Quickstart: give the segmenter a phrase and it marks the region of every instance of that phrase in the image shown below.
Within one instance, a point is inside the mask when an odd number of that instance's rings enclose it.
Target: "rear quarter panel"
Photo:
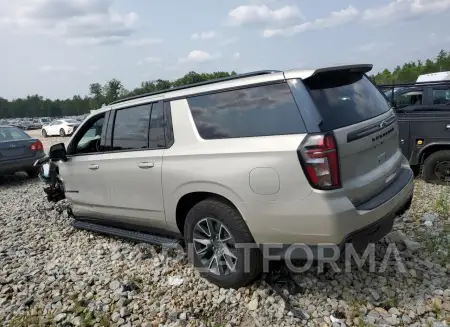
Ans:
[[[258,218],[246,214],[246,207],[250,204],[264,204],[281,201],[296,201],[306,197],[311,193],[311,189],[300,165],[296,151],[305,135],[294,135],[211,140],[205,140],[200,137],[196,128],[186,99],[171,101],[171,110],[175,141],[172,147],[164,151],[162,179],[164,202],[167,221],[171,227],[176,228],[176,206],[181,197],[192,192],[210,192],[223,196],[232,202],[243,215],[244,220],[256,223]],[[272,168],[276,171],[279,181],[279,187],[276,193],[263,195],[255,193],[250,186],[250,172],[256,168]]]

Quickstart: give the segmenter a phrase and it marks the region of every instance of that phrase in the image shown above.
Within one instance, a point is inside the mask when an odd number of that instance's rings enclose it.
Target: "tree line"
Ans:
[[[69,99],[57,99],[53,100],[37,95],[31,95],[24,98],[15,99],[11,101],[0,97],[0,118],[33,117],[47,117],[80,115],[88,112],[92,109],[96,109],[120,98],[158,91],[209,80],[231,76],[237,74],[234,71],[230,72],[198,73],[191,71],[182,77],[174,81],[164,80],[160,79],[152,81],[143,81],[140,86],[131,91],[125,89],[121,81],[117,79],[113,79],[107,82],[103,85],[99,83],[92,83],[89,87],[89,95],[83,97],[76,95]],[[378,84],[386,84],[410,82],[414,82],[419,75],[429,73],[443,71],[450,71],[450,52],[441,50],[436,58],[424,61],[409,62],[397,67],[392,71],[386,69],[370,77]]]
[[[371,76],[376,84],[385,84],[406,83],[415,82],[419,75],[443,71],[450,71],[450,53],[443,50],[441,50],[435,59],[428,59],[424,61],[419,60],[415,62],[413,61],[405,63],[401,66],[395,67],[393,71],[385,68],[383,71]]]

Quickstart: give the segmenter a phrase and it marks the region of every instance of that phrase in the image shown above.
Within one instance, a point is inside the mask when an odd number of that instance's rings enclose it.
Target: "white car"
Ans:
[[[80,122],[76,120],[72,119],[59,119],[53,121],[47,125],[44,125],[41,132],[44,137],[56,135],[63,137],[67,135],[71,135],[77,128],[80,124]]]

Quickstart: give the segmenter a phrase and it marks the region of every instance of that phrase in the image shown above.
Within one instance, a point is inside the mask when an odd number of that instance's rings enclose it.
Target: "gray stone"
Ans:
[[[128,309],[126,308],[128,307],[122,307],[120,310],[120,315],[121,317],[125,317],[129,315],[130,313]]]
[[[444,289],[443,296],[445,299],[450,299],[450,289],[446,289],[445,291]]]
[[[119,312],[115,312],[111,315],[111,319],[112,321],[117,323],[121,317],[120,318],[120,314]]]
[[[253,298],[248,304],[247,306],[249,310],[253,311],[257,310],[258,306],[259,302],[258,304],[258,300],[257,298]]]
[[[398,316],[400,315],[400,313],[398,309],[394,307],[391,308],[387,311],[391,314]]]
[[[373,291],[372,289],[371,294],[375,301],[377,301],[381,298],[378,292],[374,290]]]
[[[75,326],[81,326],[83,323],[83,321],[82,317],[78,316],[76,317],[72,320],[72,324]]]
[[[168,315],[168,319],[173,320],[171,321],[176,321],[178,319],[179,313],[177,312],[170,312]]]
[[[187,318],[187,313],[186,312],[182,312],[179,316],[179,319],[182,320],[186,320]]]
[[[55,322],[60,322],[66,318],[67,314],[65,313],[61,313],[57,315],[54,318]]]
[[[397,317],[395,316],[384,316],[382,320],[386,322],[386,323],[390,325],[395,326],[399,324],[399,321]]]
[[[109,288],[113,291],[119,288],[120,286],[121,288],[121,283],[117,280],[112,281],[109,285]]]
[[[411,317],[410,317],[407,315],[403,315],[402,317],[402,321],[406,324],[410,324],[412,321]]]

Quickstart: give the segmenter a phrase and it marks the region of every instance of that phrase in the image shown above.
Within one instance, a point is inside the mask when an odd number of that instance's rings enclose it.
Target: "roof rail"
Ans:
[[[208,85],[226,81],[228,81],[242,78],[251,77],[282,72],[277,70],[261,70],[252,72],[239,74],[207,81],[190,84],[172,88],[159,91],[151,92],[133,96],[113,101],[108,105],[111,105],[127,101],[141,98],[160,94],[175,91],[181,90],[193,87]]]

